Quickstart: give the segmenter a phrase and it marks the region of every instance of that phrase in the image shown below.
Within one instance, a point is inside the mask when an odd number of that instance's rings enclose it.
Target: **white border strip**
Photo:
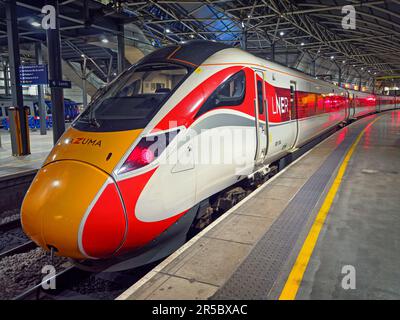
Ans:
[[[177,250],[163,261],[151,270],[138,281],[119,296],[114,300],[126,300],[148,282],[163,269],[170,263],[197,242],[201,238],[207,233],[223,221],[240,207],[259,193],[268,185],[276,179],[293,165],[295,164],[321,144],[329,139],[332,135],[331,136],[323,140],[316,145],[286,167],[281,171],[265,182],[264,184],[254,191],[248,196],[234,206],[212,223],[183,245]],[[341,130],[337,131],[340,132]]]

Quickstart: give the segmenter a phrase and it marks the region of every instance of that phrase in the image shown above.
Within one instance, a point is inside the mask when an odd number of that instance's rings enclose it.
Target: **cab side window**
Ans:
[[[239,71],[219,86],[211,95],[199,110],[195,118],[209,111],[218,107],[225,106],[236,106],[242,104],[245,97],[246,85],[245,75],[244,71]]]

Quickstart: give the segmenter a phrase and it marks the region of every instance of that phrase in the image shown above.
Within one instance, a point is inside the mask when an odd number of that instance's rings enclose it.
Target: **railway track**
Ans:
[[[21,224],[20,219],[13,219],[13,220],[0,224],[0,232],[3,233],[4,233],[11,230],[16,228],[20,228],[21,226]]]
[[[114,299],[131,286],[156,265],[152,264],[146,266],[121,272],[112,272],[114,273],[102,272],[94,273],[82,270],[72,265],[69,266],[63,270],[52,275],[50,273],[47,278],[41,281],[15,296],[12,300],[66,300],[70,299],[91,300],[110,300]],[[54,288],[50,287],[53,282]]]
[[[32,241],[28,239],[22,230],[21,224],[19,219],[15,219],[2,224],[0,224],[0,260],[8,256],[20,253],[26,252],[35,248],[36,244]]]
[[[15,174],[0,177],[0,212],[3,213],[12,210],[19,209],[21,205],[23,199],[32,181],[36,174],[37,170],[29,170]],[[0,220],[2,218],[0,214]]]
[[[22,230],[19,214],[19,210],[24,196],[29,186],[37,171],[38,170],[29,170],[17,174],[9,175],[4,177],[0,177],[0,259],[11,255],[25,252],[33,249],[37,246],[25,236]]]

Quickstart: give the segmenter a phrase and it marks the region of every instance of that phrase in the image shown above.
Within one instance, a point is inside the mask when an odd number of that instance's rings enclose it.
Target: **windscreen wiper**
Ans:
[[[97,120],[92,114],[90,111],[87,115],[82,116],[79,120],[80,121],[87,123],[91,126],[94,127],[99,128],[100,126],[99,122]]]

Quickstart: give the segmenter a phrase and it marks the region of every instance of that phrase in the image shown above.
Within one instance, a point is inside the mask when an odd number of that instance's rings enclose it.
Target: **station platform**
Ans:
[[[27,156],[22,156],[18,157],[12,156],[10,133],[5,130],[0,130],[1,139],[0,156],[0,177],[5,177],[5,176],[18,174],[27,171],[40,168],[46,157],[53,146],[53,135],[51,130],[48,130],[46,135],[40,135],[40,131],[30,131],[30,140],[31,154]]]
[[[400,260],[397,254],[400,244],[400,110],[365,117],[340,130],[316,146],[279,173],[193,238],[173,254],[163,261],[117,299],[121,300],[148,299],[362,299],[400,299]]]

